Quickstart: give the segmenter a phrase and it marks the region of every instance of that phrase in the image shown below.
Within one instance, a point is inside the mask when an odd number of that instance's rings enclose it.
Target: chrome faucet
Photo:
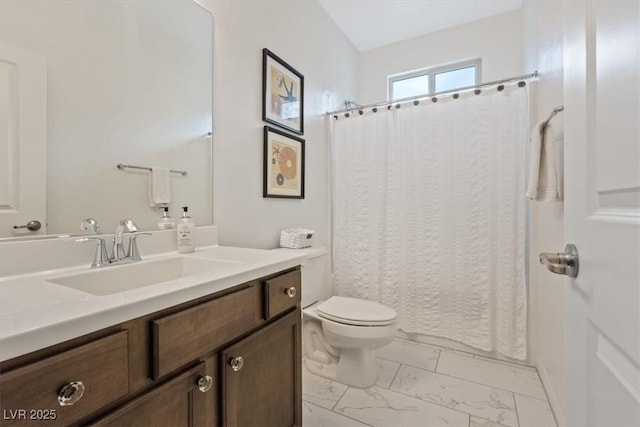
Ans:
[[[145,232],[141,232],[138,226],[130,219],[124,219],[116,229],[113,238],[113,247],[111,256],[108,255],[105,242],[103,238],[91,236],[75,240],[78,242],[86,242],[95,241],[97,244],[96,252],[91,267],[100,267],[134,262],[142,260],[141,259],[137,245],[137,238],[143,236],[148,236],[152,233]],[[125,231],[131,234],[129,241],[129,246],[125,256],[123,241]],[[96,225],[99,234],[99,227],[95,221],[90,218],[82,222],[91,225],[90,219]]]

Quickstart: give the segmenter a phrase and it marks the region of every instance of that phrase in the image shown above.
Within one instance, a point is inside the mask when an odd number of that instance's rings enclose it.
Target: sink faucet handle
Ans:
[[[125,227],[123,225],[119,225],[116,229],[114,233],[113,242],[113,249],[112,254],[110,260],[112,262],[116,262],[121,260],[125,258],[125,255],[123,247],[123,236]]]
[[[140,228],[136,225],[134,221],[130,219],[124,219],[120,221],[120,225],[123,226],[126,231],[130,233],[140,232]]]
[[[137,245],[137,237],[149,236],[153,233],[145,232],[136,232],[131,234],[126,258],[133,261],[140,261],[141,259]]]
[[[94,260],[90,267],[101,267],[110,263],[105,242],[103,238],[95,237],[86,237],[78,239],[74,241],[84,243],[93,241],[97,243],[96,251],[94,256]]]

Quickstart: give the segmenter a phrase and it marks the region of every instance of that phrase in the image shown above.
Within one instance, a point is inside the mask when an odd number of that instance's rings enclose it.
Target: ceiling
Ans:
[[[318,0],[322,6],[347,36],[359,51],[364,51],[451,27],[518,9],[522,6],[523,0]]]

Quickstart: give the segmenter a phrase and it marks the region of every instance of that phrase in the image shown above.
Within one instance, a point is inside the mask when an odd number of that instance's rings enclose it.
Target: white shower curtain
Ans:
[[[486,351],[497,351],[509,357],[524,359],[526,355],[525,212],[525,165],[528,119],[528,90],[514,85],[503,90],[489,89],[479,95],[463,94],[457,99],[450,98],[390,109],[385,108],[332,121],[332,185],[334,282],[337,294],[373,300],[393,307],[399,313],[399,328],[406,332],[427,334],[456,340]]]

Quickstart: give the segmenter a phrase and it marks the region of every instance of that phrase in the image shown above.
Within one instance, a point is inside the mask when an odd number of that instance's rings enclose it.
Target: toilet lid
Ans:
[[[380,326],[392,324],[395,320],[397,316],[396,311],[384,305],[375,302],[354,298],[335,296],[323,302],[317,306],[317,312],[320,316],[340,323],[363,326]]]

